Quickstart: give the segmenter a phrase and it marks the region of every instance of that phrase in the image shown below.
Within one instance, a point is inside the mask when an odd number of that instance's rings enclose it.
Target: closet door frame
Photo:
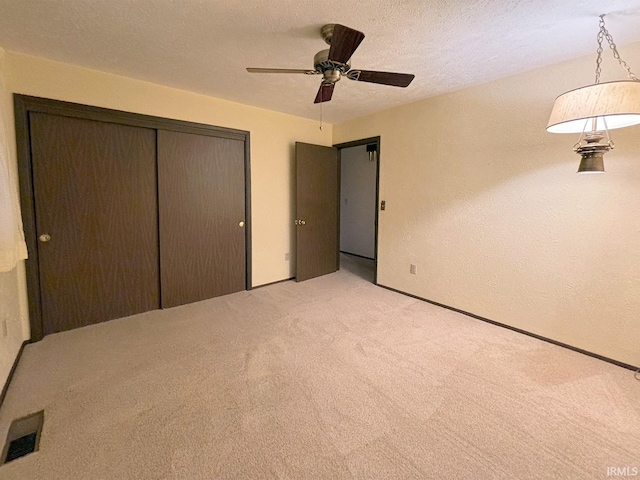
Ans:
[[[29,114],[35,112],[141,127],[239,140],[244,142],[245,200],[245,255],[246,259],[245,276],[246,290],[252,290],[251,259],[251,198],[250,165],[250,132],[246,131],[140,114],[18,94],[14,94],[14,105],[20,197],[23,225],[29,256],[26,262],[27,289],[31,335],[30,341],[34,342],[43,339],[43,320],[42,316],[38,246],[36,232],[34,192],[31,152],[31,138]]]

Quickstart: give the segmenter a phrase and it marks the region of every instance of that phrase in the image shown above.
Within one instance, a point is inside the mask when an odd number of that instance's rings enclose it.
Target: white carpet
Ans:
[[[39,452],[0,467],[0,479],[168,479],[265,478],[604,479],[610,467],[640,467],[640,384],[628,370],[374,286],[364,278],[369,274],[366,261],[343,256],[342,271],[303,283],[287,282],[163,311],[157,311],[51,336],[26,348],[0,414],[0,436],[4,439],[11,420],[44,408],[45,423]]]

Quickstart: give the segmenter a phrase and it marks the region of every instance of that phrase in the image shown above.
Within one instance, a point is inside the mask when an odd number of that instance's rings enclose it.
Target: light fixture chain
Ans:
[[[602,46],[604,35],[606,30],[604,26],[604,15],[600,15],[600,28],[599,32],[597,36],[598,47],[597,52],[596,67],[596,71],[595,84],[599,84],[600,80],[603,48]]]
[[[627,75],[631,80],[638,81],[637,77],[631,70],[627,63],[621,58],[616,45],[611,34],[608,31],[605,26],[604,15],[600,15],[600,30],[598,34],[598,48],[597,52],[598,54],[596,62],[597,63],[596,74],[596,84],[599,83],[601,71],[601,55],[603,51],[602,44],[603,38],[606,38],[613,53],[614,58],[618,60],[619,64],[627,71]]]

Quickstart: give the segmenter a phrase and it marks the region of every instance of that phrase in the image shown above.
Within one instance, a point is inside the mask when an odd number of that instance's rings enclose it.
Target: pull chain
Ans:
[[[320,131],[323,131],[323,102],[320,102],[320,128],[319,126]]]
[[[618,60],[619,64],[626,70],[629,78],[634,81],[638,81],[638,79],[634,73],[630,69],[628,65],[620,56],[612,36],[605,27],[604,14],[601,14],[599,23],[600,29],[597,38],[598,44],[596,64],[596,73],[595,82],[596,84],[600,83],[601,67],[603,49],[602,45],[605,37],[613,53],[614,58]]]

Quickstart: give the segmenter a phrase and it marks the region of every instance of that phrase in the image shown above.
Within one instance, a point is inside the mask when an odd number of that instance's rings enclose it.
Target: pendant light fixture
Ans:
[[[580,133],[580,137],[574,147],[574,151],[582,156],[578,173],[597,173],[604,172],[603,155],[615,146],[609,135],[609,130],[640,124],[640,82],[625,61],[621,59],[612,36],[605,27],[604,15],[600,15],[595,80],[594,84],[564,93],[556,99],[546,130],[552,133]],[[600,83],[603,42],[606,38],[614,57],[627,72],[628,80]]]

